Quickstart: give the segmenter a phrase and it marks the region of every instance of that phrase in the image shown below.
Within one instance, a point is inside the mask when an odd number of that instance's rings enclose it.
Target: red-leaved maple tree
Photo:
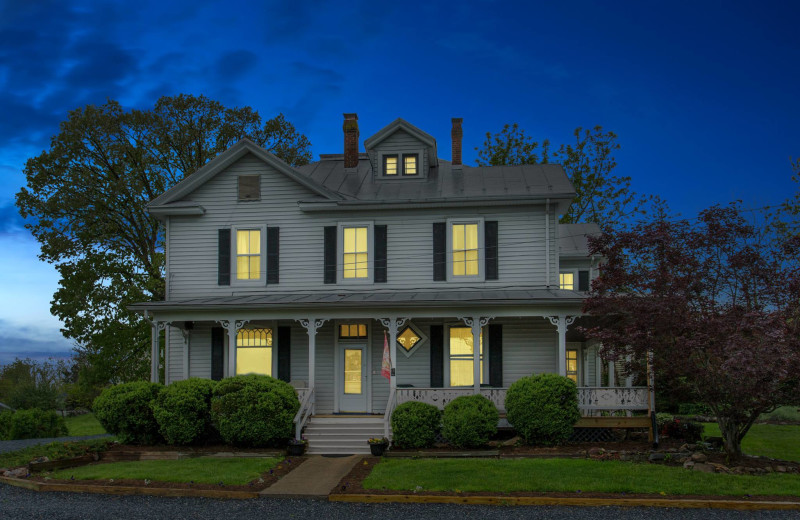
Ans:
[[[606,233],[591,240],[592,251],[605,259],[583,310],[596,317],[596,325],[585,332],[603,343],[602,355],[607,359],[645,359],[652,351],[654,367],[660,377],[683,382],[716,415],[726,452],[732,459],[741,456],[741,441],[759,415],[782,405],[797,404],[800,399],[800,270],[798,266],[800,239],[779,239],[750,223],[737,203],[725,207],[715,206],[703,211],[696,220],[671,220],[662,216],[619,233]]]

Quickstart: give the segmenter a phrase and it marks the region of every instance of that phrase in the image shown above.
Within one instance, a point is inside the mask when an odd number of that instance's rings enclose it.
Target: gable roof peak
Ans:
[[[430,135],[402,118],[397,118],[370,137],[364,141],[364,145],[366,149],[372,148],[399,130],[404,130],[430,147],[436,149],[436,140]]]

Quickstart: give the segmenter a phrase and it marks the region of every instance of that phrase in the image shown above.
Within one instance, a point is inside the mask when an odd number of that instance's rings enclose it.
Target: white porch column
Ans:
[[[157,321],[151,321],[151,382],[158,382],[159,376],[158,365],[159,367],[159,327],[161,323]]]
[[[473,393],[477,395],[480,394],[481,376],[481,365],[480,361],[481,347],[481,329],[494,317],[486,317],[474,316],[472,317],[459,317],[467,326],[471,328],[473,341]]]
[[[237,332],[250,320],[241,320],[229,319],[227,320],[218,320],[221,326],[226,329],[228,334],[227,351],[227,361],[225,365],[225,377],[231,377],[236,375],[236,356]]]
[[[182,328],[180,329],[183,339],[183,354],[182,361],[183,379],[188,379],[190,376],[190,351],[189,353],[191,334],[191,328]]]
[[[625,386],[628,387],[632,387],[633,385],[633,372],[629,373],[625,380]],[[632,359],[632,358],[630,354],[629,353],[626,357],[626,363],[627,363],[629,367]]]
[[[608,381],[608,387],[612,387],[616,386],[615,381],[615,362],[612,360],[608,362],[608,372],[609,376]]]
[[[576,318],[575,316],[557,315],[559,316],[546,316],[545,318],[549,320],[551,324],[557,327],[558,341],[558,355],[557,364],[558,374],[562,376],[566,376],[566,332],[568,327],[573,323]]]
[[[297,321],[307,330],[309,350],[308,355],[309,356],[308,363],[309,376],[308,387],[310,393],[313,390],[315,385],[315,357],[316,343],[315,341],[317,332],[328,319],[319,319],[312,317],[305,319],[297,319]]]
[[[405,325],[409,318],[388,317],[390,318],[379,318],[380,323],[389,331],[389,347],[391,367],[390,376],[390,392],[396,389],[396,376],[397,356],[396,343],[399,330]]]

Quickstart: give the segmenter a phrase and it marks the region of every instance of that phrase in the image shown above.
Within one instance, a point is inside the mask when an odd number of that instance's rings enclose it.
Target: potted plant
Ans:
[[[371,454],[375,456],[382,456],[389,445],[389,440],[385,437],[379,437],[375,438],[370,438],[368,441],[370,448]]]
[[[303,455],[307,445],[307,439],[295,439],[293,438],[289,440],[287,447],[287,451],[288,455],[293,456],[299,456]]]

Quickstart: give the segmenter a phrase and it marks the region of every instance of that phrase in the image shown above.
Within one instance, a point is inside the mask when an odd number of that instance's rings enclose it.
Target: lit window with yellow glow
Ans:
[[[452,242],[453,256],[452,267],[454,276],[479,276],[479,270],[478,224],[454,224],[452,227]]]
[[[236,346],[236,375],[249,374],[272,375],[273,338],[271,329],[242,329],[237,333]]]
[[[418,171],[417,162],[417,155],[404,155],[403,160],[403,175],[417,175]]]
[[[450,327],[449,352],[450,386],[473,386],[474,382],[474,357],[472,329],[467,327]],[[484,377],[484,361],[482,339],[482,334],[481,332],[480,345],[480,382],[483,383]]]
[[[369,275],[368,270],[368,247],[367,243],[368,231],[368,227],[345,227],[343,230],[343,279],[367,279]]]
[[[574,273],[560,273],[560,288],[564,290],[574,290]]]
[[[240,229],[236,231],[236,278],[239,280],[248,280],[259,279],[261,276],[261,231],[258,229]]]
[[[366,324],[340,324],[340,330],[339,335],[340,339],[367,339],[367,328]]]
[[[397,341],[403,349],[404,348],[408,353],[412,350],[421,339],[414,331],[411,327],[406,327],[397,337]]]
[[[566,351],[566,376],[571,379],[577,383],[578,381],[578,351],[570,349]]]
[[[384,175],[398,175],[398,155],[383,155],[384,165]]]

